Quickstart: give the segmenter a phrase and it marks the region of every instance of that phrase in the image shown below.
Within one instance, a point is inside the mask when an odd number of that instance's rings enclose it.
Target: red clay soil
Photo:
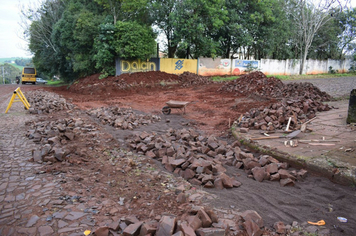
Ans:
[[[87,109],[99,107],[116,105],[122,107],[128,107],[148,113],[161,114],[161,110],[167,101],[172,100],[192,102],[186,106],[186,114],[184,114],[178,109],[173,109],[171,113],[179,113],[186,118],[194,121],[198,128],[208,133],[223,134],[238,117],[253,108],[257,107],[266,106],[274,102],[273,100],[257,99],[249,98],[245,96],[236,94],[236,92],[220,91],[219,90],[223,83],[211,83],[208,78],[189,73],[185,73],[179,76],[157,71],[158,72],[142,72],[100,79],[98,74],[87,77],[74,82],[71,86],[53,87],[42,87],[45,89],[54,92],[63,96],[82,109]]]

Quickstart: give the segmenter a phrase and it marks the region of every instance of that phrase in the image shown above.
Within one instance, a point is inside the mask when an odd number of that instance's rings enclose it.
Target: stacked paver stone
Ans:
[[[125,130],[127,129],[132,130],[137,127],[141,125],[148,125],[152,123],[157,122],[161,120],[160,116],[144,114],[139,114],[128,108],[110,107],[100,108],[89,110],[87,113],[99,119],[102,124],[107,124],[117,128]]]
[[[37,122],[31,121],[26,123],[26,125],[31,128],[27,131],[27,137],[40,145],[38,149],[33,151],[33,157],[35,162],[48,162],[53,163],[58,161],[61,162],[69,158],[74,158],[77,156],[87,156],[88,151],[84,149],[78,149],[76,143],[85,140],[86,144],[94,146],[100,143],[101,135],[96,126],[86,122],[79,118],[68,118],[64,119],[60,119],[55,121],[47,121]]]
[[[246,96],[257,97],[262,100],[271,101],[271,104],[266,107],[253,108],[246,112],[239,121],[240,127],[265,130],[269,131],[286,127],[290,117],[291,118],[290,129],[299,129],[301,124],[316,116],[316,112],[327,111],[331,109],[329,105],[322,103],[325,101],[329,101],[332,97],[310,83],[295,83],[285,84],[280,80],[273,77],[268,77],[261,72],[254,72],[241,76],[239,79],[226,83],[219,89],[220,91],[235,92],[237,96],[242,95]]]
[[[317,112],[330,110],[331,109],[328,105],[321,102],[310,99],[291,99],[289,100],[284,100],[281,102],[274,103],[266,107],[254,108],[250,109],[250,111],[245,113],[239,124],[241,127],[271,131],[285,128],[290,118],[291,118],[289,129],[300,129],[301,124],[315,117]]]
[[[164,215],[157,220],[145,221],[141,221],[134,217],[128,217],[120,219],[107,226],[98,228],[94,231],[94,235],[101,236],[108,236],[110,232],[117,232],[121,235],[129,236],[142,235],[169,236],[176,236],[217,235],[260,235],[265,234],[266,236],[268,232],[264,227],[264,223],[262,218],[257,212],[249,210],[242,212],[236,212],[236,220],[219,218],[215,212],[209,208],[198,206],[192,206],[190,211],[185,213],[181,218],[173,215]]]
[[[57,111],[66,110],[70,110],[74,108],[74,105],[71,103],[66,101],[66,99],[59,95],[54,93],[48,92],[46,92],[42,90],[37,90],[33,91],[30,91],[26,93],[26,97],[31,106],[29,110],[31,114],[53,113],[53,112]]]
[[[227,188],[238,187],[242,184],[234,178],[227,175],[226,170],[222,165],[229,165],[244,169],[252,177],[258,181],[269,180],[280,181],[282,186],[291,185],[295,185],[295,180],[304,178],[307,173],[305,170],[295,171],[287,171],[288,166],[287,163],[281,163],[273,157],[266,155],[261,155],[257,158],[251,153],[242,151],[239,145],[239,141],[229,144],[223,141],[217,139],[213,136],[203,136],[192,130],[175,130],[171,129],[164,135],[150,134],[143,132],[130,140],[130,148],[151,158],[158,159],[168,171],[172,172],[182,177],[191,183],[197,185],[202,185],[207,188],[216,188],[220,189]]]

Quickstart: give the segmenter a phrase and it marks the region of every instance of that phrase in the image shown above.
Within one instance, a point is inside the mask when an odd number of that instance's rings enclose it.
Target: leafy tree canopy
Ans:
[[[155,35],[151,27],[139,25],[137,22],[124,22],[120,21],[115,24],[116,31],[114,41],[113,41],[115,52],[119,57],[129,59],[134,59],[136,58],[144,60],[149,59],[154,53],[156,43],[155,42]]]
[[[56,75],[69,82],[79,77],[99,72],[105,75],[115,74],[115,58],[120,57],[129,59],[138,58],[145,60],[155,53],[156,47],[155,39],[159,33],[165,37],[165,45],[160,46],[167,51],[169,57],[197,58],[202,56],[207,57],[214,57],[249,59],[259,59],[263,58],[282,59],[306,58],[324,59],[329,58],[338,59],[355,52],[356,10],[340,7],[344,0],[207,0],[52,0],[44,0],[38,9],[22,9],[24,34],[29,42],[29,50],[34,54],[33,61],[38,70],[49,77]],[[321,2],[317,6],[314,2]]]

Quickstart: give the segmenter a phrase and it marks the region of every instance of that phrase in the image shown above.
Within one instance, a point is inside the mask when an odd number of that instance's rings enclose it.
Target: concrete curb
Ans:
[[[326,177],[331,181],[343,185],[356,185],[356,176],[351,175],[345,171],[340,171],[336,174],[334,168],[323,161],[324,157],[315,158],[308,160],[301,159],[296,156],[281,151],[275,148],[275,149],[265,146],[258,145],[257,143],[249,139],[246,139],[243,135],[232,128],[232,134],[235,138],[241,142],[241,144],[259,153],[269,155],[273,157],[282,162],[287,162],[290,166],[294,168],[299,169],[303,168],[316,175],[320,175]]]

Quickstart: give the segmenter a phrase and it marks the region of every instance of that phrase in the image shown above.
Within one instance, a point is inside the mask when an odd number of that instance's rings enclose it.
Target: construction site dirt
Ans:
[[[18,120],[22,123],[15,129],[23,128],[26,134],[40,125],[47,126],[46,122],[69,121],[76,123],[80,120],[87,124],[91,122],[96,125],[84,128],[101,131],[91,141],[83,137],[71,145],[74,155],[64,162],[56,161],[49,165],[43,164],[36,173],[55,177],[64,176],[60,185],[62,196],[81,196],[82,204],[90,204],[90,194],[101,201],[124,202],[130,199],[129,203],[119,204],[117,211],[103,210],[95,215],[95,221],[92,225],[81,222],[76,230],[82,232],[85,227],[93,231],[126,216],[135,216],[141,221],[155,220],[167,213],[175,215],[180,219],[186,219],[185,213],[192,210],[187,202],[209,207],[216,210],[221,218],[235,222],[236,212],[254,210],[263,218],[265,234],[275,235],[279,229],[275,222],[283,222],[287,227],[285,232],[324,235],[352,235],[356,230],[356,191],[355,187],[356,163],[356,130],[354,124],[346,124],[348,94],[356,85],[356,77],[281,82],[257,72],[242,77],[243,82],[213,82],[207,78],[188,73],[177,76],[160,72],[142,72],[100,79],[98,74],[81,79],[68,86],[55,87],[47,86],[22,85],[21,90],[26,96],[36,90],[57,94],[74,106],[60,111],[36,110],[27,111],[18,103],[13,105],[7,114],[1,114],[2,118]],[[236,162],[232,165],[224,165],[225,173],[241,183],[240,187],[218,189],[200,186],[184,180],[178,171],[171,170],[158,158],[149,158],[147,153],[132,144],[136,135],[148,134],[163,135],[178,130],[193,130],[208,138],[213,136],[227,147],[238,140],[242,154],[251,153],[255,158],[264,155],[269,155],[290,166],[290,171],[308,170],[306,178],[296,178],[291,186],[282,186],[280,181],[265,180],[258,181],[251,171],[245,168],[236,168]],[[133,117],[131,111],[138,114],[150,115],[149,122],[136,127],[123,129],[117,120],[111,123],[102,115],[117,111],[119,107],[121,113]],[[169,115],[162,114],[162,109],[169,100],[188,102],[184,113],[179,109],[173,109]],[[1,90],[1,109],[5,110],[13,91],[18,85],[2,85]],[[194,198],[184,203],[177,201],[178,190],[169,190],[169,185],[182,186],[188,197]],[[3,233],[20,227],[17,221],[10,221],[0,227]],[[294,130],[300,130],[302,124],[314,119],[306,125],[306,130],[290,140],[284,137]],[[34,205],[28,219],[34,214],[43,215],[42,207]],[[43,222],[59,235],[60,225]],[[323,220],[327,223],[321,226],[307,223]],[[2,213],[8,204],[4,199],[1,203]],[[114,154],[120,157],[113,166]],[[295,84],[285,87],[294,82],[304,82],[301,86]],[[24,158],[24,162],[33,160],[33,156]],[[279,138],[252,140],[271,136]],[[347,218],[347,222],[340,222],[339,217]],[[65,144],[72,139],[68,134]],[[289,120],[289,132],[285,131]],[[305,91],[296,95],[295,91]],[[40,220],[35,226],[40,228]]]

